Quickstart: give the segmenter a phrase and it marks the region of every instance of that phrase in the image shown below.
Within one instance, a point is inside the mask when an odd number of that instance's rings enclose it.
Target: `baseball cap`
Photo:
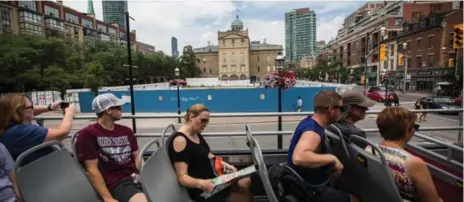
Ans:
[[[342,99],[343,105],[356,105],[368,108],[372,107],[377,103],[374,101],[369,99],[360,92],[353,91],[349,91],[342,94]]]
[[[112,107],[125,105],[126,102],[116,97],[114,94],[110,93],[107,93],[99,95],[93,99],[92,104],[92,108],[97,114],[102,112]]]

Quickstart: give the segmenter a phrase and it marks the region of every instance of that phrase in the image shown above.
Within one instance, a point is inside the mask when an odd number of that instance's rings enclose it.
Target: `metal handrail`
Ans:
[[[452,144],[442,141],[433,138],[424,134],[423,134],[416,132],[414,136],[431,142],[453,149],[458,151],[463,152],[463,148],[456,145]]]
[[[253,117],[265,117],[288,116],[301,116],[312,115],[315,113],[311,111],[312,112],[268,112],[246,113],[211,113],[210,117]],[[121,118],[126,119],[130,119],[134,118],[139,119],[146,119],[169,118],[178,118],[184,116],[176,113],[170,114],[154,114],[148,115],[144,114],[134,115],[125,115]],[[408,110],[415,113],[422,113],[445,112],[463,112],[463,108],[459,108],[457,109],[430,109]],[[38,116],[34,119],[49,120],[61,120],[64,116]],[[73,117],[76,120],[80,120],[84,119],[86,120],[91,119],[95,119],[98,117],[95,115],[81,115]],[[378,114],[383,110],[370,110],[365,112],[367,114]]]

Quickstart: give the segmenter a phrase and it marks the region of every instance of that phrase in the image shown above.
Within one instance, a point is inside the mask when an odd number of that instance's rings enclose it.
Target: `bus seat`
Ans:
[[[69,151],[65,149],[62,143],[58,141],[51,141],[35,146],[24,152],[18,157],[15,163],[15,170],[19,191],[24,201],[45,202],[55,201],[78,202],[87,201],[92,202],[101,201],[99,197],[86,176],[79,167],[71,155]],[[53,145],[58,145],[60,149],[35,161],[24,166],[20,166],[24,158],[38,150]]]
[[[79,135],[79,132],[81,131],[77,131],[77,132],[73,134],[71,141],[71,146],[73,154],[74,159],[77,163],[83,167],[86,167],[80,163],[82,162],[79,162],[78,153],[77,139]]]
[[[257,138],[252,137],[251,128],[250,130],[249,124],[245,125],[246,131],[246,135],[247,143],[251,150],[253,156],[253,160],[256,166],[262,183],[266,192],[267,197],[270,202],[279,202],[276,195],[275,194],[270,181],[268,171],[265,163],[263,157],[259,144],[256,139]]]
[[[357,154],[356,156],[352,156],[351,160],[354,161],[357,168],[356,172],[350,173],[355,181],[348,181],[346,185],[357,187],[357,190],[362,190],[358,196],[361,201],[391,202],[399,202],[403,200],[392,177],[392,173],[387,167],[385,157],[381,152],[377,145],[361,137],[352,135],[349,140],[356,139],[357,142],[362,142],[378,151],[371,153],[353,143],[348,143],[348,148],[354,150]]]
[[[171,139],[173,138],[171,138],[174,133],[175,132],[177,131],[174,125],[175,124],[169,124],[163,131],[161,137],[161,144],[165,145],[167,143],[173,140]],[[166,138],[166,134],[169,128],[173,129],[172,130],[171,134]]]
[[[144,190],[149,201],[154,202],[186,202],[191,201],[186,188],[181,185],[178,181],[177,176],[174,169],[170,159],[167,151],[164,146],[160,146],[160,139],[154,139],[148,143],[144,147],[140,153],[143,154],[151,145],[156,144],[158,145],[158,149],[149,157],[145,163],[141,168],[140,177],[142,186]]]

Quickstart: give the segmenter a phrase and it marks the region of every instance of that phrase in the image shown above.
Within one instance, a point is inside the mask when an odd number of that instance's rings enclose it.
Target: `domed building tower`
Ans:
[[[236,18],[233,22],[232,20],[231,27],[232,31],[239,31],[243,30],[243,22],[240,20],[238,15],[236,15]]]

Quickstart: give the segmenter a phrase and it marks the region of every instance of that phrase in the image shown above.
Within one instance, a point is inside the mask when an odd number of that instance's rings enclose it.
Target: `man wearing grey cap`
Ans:
[[[107,93],[96,96],[92,103],[92,107],[98,118],[96,123],[88,126],[80,131],[77,139],[78,157],[80,162],[84,164],[94,187],[101,197],[106,202],[147,202],[146,197],[137,181],[137,177],[139,172],[138,164],[139,160],[139,150],[135,136],[130,128],[119,124],[114,123],[122,118],[122,106],[126,103],[120,99],[111,93]]]
[[[342,100],[345,110],[338,120],[334,125],[339,128],[343,135],[347,138],[351,135],[357,135],[366,138],[366,133],[362,130],[356,127],[354,124],[359,121],[365,119],[366,112],[369,108],[374,106],[377,103],[374,101],[369,99],[360,92],[353,91],[349,91],[342,94]],[[331,127],[326,128],[337,135],[337,131]],[[365,147],[365,144],[358,143],[354,142],[354,143],[363,148]]]

